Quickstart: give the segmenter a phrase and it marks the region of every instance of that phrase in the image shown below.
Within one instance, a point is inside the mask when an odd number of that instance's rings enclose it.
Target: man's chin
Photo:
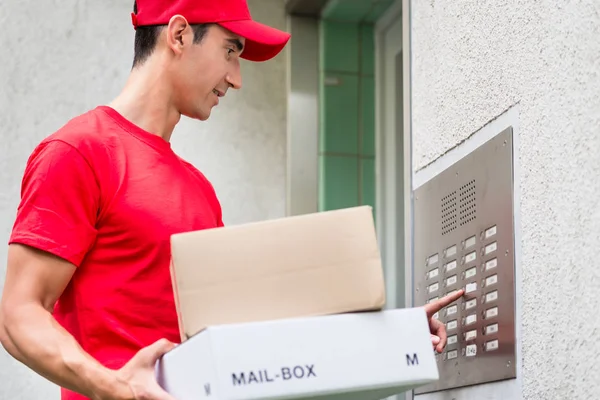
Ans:
[[[202,121],[207,121],[209,119],[210,115],[210,112],[209,114],[205,114],[196,118],[197,120]]]
[[[194,112],[182,113],[182,115],[184,115],[189,118],[201,121],[205,121],[208,120],[211,114],[211,109],[207,109],[209,110],[194,110]]]

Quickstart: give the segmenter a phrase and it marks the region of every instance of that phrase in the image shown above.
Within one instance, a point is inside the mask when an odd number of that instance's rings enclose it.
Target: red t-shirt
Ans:
[[[72,120],[41,143],[28,160],[22,184],[22,197],[9,243],[22,243],[51,253],[72,262],[77,268],[72,280],[56,304],[54,316],[76,339],[85,350],[105,366],[117,370],[140,349],[161,338],[179,342],[179,330],[170,277],[170,234],[222,226],[221,208],[211,184],[198,170],[175,154],[167,141],[136,126],[109,107],[101,106]],[[62,399],[78,400],[83,398],[63,389]]]

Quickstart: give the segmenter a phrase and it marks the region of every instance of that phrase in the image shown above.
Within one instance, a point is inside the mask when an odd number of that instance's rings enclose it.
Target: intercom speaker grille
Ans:
[[[475,180],[471,180],[471,181],[464,185],[460,189],[460,226],[463,226],[476,219],[476,189]]]
[[[457,192],[453,190],[453,192],[449,194],[441,199],[441,211],[442,231],[442,235],[445,235],[453,231],[457,228]]]

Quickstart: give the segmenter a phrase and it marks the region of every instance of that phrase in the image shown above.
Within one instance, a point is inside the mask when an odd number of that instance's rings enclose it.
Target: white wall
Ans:
[[[133,0],[62,0],[58,2],[42,2],[18,0],[1,0],[0,8],[3,33],[0,37],[0,194],[0,260],[6,260],[6,247],[19,197],[19,185],[26,159],[36,144],[72,117],[100,104],[109,102],[118,92],[125,81],[131,64],[133,37],[130,16]],[[212,181],[222,202],[225,224],[234,224],[283,216],[285,212],[286,124],[286,83],[285,53],[270,62],[257,64],[243,63],[244,88],[239,92],[228,94],[207,123],[183,120],[173,136],[173,146],[177,152],[200,168]],[[4,351],[0,350],[0,399],[28,400],[57,398],[58,390],[12,360]],[[249,0],[251,11],[256,19],[283,29],[286,23],[282,0]],[[5,263],[0,261],[0,290],[4,281]]]
[[[600,320],[597,313],[600,288],[600,270],[597,257],[600,240],[600,3],[594,0],[574,2],[533,2],[528,0],[464,2],[431,0],[412,2],[412,85],[414,168],[421,169],[518,102],[520,131],[520,175],[516,177],[521,196],[522,295],[523,397],[527,399],[580,399],[597,398],[600,391],[600,367],[596,355],[600,350]]]

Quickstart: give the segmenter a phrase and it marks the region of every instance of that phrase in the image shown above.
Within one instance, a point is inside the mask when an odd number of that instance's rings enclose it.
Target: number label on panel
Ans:
[[[456,320],[452,320],[447,323],[447,330],[457,329],[457,322]]]
[[[497,323],[486,326],[484,329],[484,333],[485,335],[489,335],[494,334],[498,332],[498,323]]]
[[[477,269],[476,267],[472,267],[465,271],[465,279],[468,279],[476,275]]]
[[[485,238],[487,239],[495,235],[496,235],[497,231],[497,226],[495,225],[489,228],[485,231]]]
[[[450,276],[452,277],[447,278],[446,282],[446,286],[450,286],[451,285],[456,284],[457,280],[457,276],[456,275]]]
[[[486,278],[485,283],[486,287],[488,287],[497,283],[497,274],[490,276]]]
[[[449,360],[457,358],[458,354],[458,351],[456,350],[452,350],[447,352],[447,359]]]
[[[472,308],[476,307],[477,303],[477,299],[473,298],[475,299],[468,300],[466,303],[466,310],[472,309]]]
[[[446,263],[446,272],[454,270],[457,266],[457,261],[455,260],[451,262],[450,261],[447,265]]]
[[[456,314],[458,310],[458,306],[456,305],[452,305],[447,308],[447,315],[452,315]]]
[[[427,260],[427,265],[430,266],[438,262],[439,257],[438,254],[437,254],[430,256]]]
[[[497,250],[497,242],[493,242],[485,247],[485,255],[488,255],[493,252]]]
[[[457,246],[455,245],[452,246],[446,249],[445,254],[446,257],[451,257],[455,255],[457,251]]]
[[[468,315],[465,320],[465,325],[469,325],[474,324],[477,320],[477,315],[475,314],[470,314],[472,315]]]
[[[495,301],[498,299],[498,291],[496,290],[492,292],[486,294],[485,298],[485,302],[488,303]]]
[[[465,263],[469,263],[476,260],[477,256],[477,253],[475,252],[471,252],[465,256]]]
[[[497,267],[498,262],[496,258],[490,260],[485,263],[485,270],[487,271]]]
[[[476,282],[472,282],[472,283],[467,284],[465,290],[466,294],[470,293],[477,290],[477,284]]]
[[[477,331],[476,330],[472,330],[465,333],[465,340],[468,341],[476,339],[477,335]]]
[[[486,351],[493,351],[498,349],[499,345],[499,343],[497,339],[495,340],[494,340],[486,342],[485,347]]]
[[[466,355],[467,357],[471,357],[476,356],[477,352],[477,346],[476,344],[466,345]]]
[[[439,274],[439,269],[437,268],[432,270],[428,272],[428,278],[431,279],[437,277]]]
[[[485,318],[488,319],[498,316],[498,307],[494,307],[485,311]]]
[[[447,343],[448,345],[452,345],[457,343],[457,335],[450,335],[452,336],[448,336]]]
[[[439,288],[439,283],[436,282],[428,287],[429,294],[430,293],[432,293],[438,290]]]
[[[466,239],[465,244],[465,249],[467,249],[475,245],[476,243],[476,236],[469,237],[471,238]]]

